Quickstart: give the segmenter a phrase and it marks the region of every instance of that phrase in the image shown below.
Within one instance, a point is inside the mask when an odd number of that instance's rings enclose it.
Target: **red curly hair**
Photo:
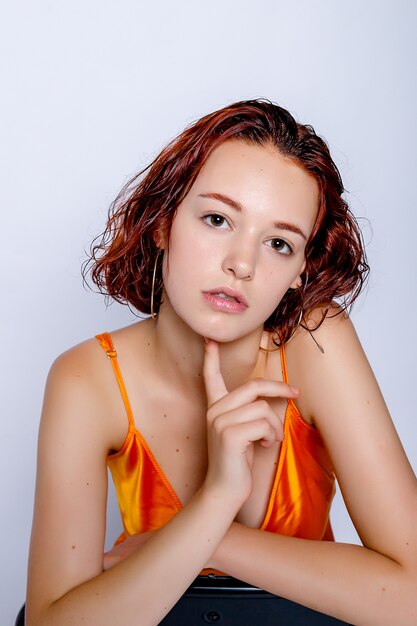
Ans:
[[[305,322],[308,312],[321,306],[325,310],[336,299],[342,310],[350,307],[361,291],[369,271],[359,227],[342,195],[344,190],[340,174],[323,139],[319,137],[311,126],[297,123],[288,111],[264,98],[238,102],[207,115],[191,125],[165,147],[152,163],[128,182],[111,206],[107,226],[99,242],[93,242],[90,259],[83,268],[84,278],[90,266],[93,281],[101,292],[121,303],[128,304],[143,313],[149,314],[153,271],[157,250],[155,239],[160,232],[168,238],[177,208],[191,187],[208,157],[214,149],[226,140],[236,139],[259,145],[272,144],[279,153],[292,161],[315,178],[319,188],[318,216],[305,250],[306,263],[302,288],[288,290],[274,312],[264,324],[266,330],[276,331],[279,345],[288,341],[301,319]],[[158,311],[161,302],[162,286],[161,263],[157,265],[154,310]]]

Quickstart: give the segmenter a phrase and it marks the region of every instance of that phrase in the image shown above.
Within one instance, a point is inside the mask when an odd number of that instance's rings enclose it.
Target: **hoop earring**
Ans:
[[[154,308],[154,301],[155,283],[157,267],[157,265],[160,253],[161,253],[161,249],[158,249],[157,255],[156,255],[154,264],[152,281],[151,294],[151,318],[155,320],[156,319],[158,318],[158,313],[155,313]]]

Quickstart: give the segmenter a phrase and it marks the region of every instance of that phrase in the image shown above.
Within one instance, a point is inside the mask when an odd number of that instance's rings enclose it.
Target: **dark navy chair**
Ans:
[[[15,626],[25,626],[25,606],[23,605],[20,610],[18,614],[15,622]]]

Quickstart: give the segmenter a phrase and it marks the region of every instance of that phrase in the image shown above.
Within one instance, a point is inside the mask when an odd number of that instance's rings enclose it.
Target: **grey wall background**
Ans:
[[[1,179],[0,264],[1,294],[1,497],[0,531],[2,536],[0,623],[10,625],[24,597],[27,553],[32,515],[37,430],[46,374],[54,357],[70,346],[104,329],[110,330],[133,320],[128,311],[114,304],[106,311],[102,297],[83,290],[79,268],[91,238],[102,230],[108,204],[127,178],[150,160],[162,146],[192,120],[213,109],[238,99],[266,96],[289,108],[299,120],[310,123],[328,140],[343,176],[354,212],[368,219],[364,232],[373,273],[368,291],[352,314],[412,464],[417,468],[416,408],[416,281],[415,240],[417,227],[415,189],[415,147],[417,143],[416,46],[417,4],[412,1],[309,0],[281,1],[213,0],[209,3],[188,2],[86,1],[18,0],[1,6],[0,30],[1,98],[0,175]],[[342,540],[357,540],[339,498],[333,515],[336,537]],[[111,495],[108,533],[110,543],[120,527]]]

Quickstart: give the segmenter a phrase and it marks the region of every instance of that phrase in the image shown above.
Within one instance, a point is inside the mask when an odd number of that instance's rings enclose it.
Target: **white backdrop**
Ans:
[[[26,561],[32,514],[37,430],[45,379],[52,360],[66,348],[100,331],[112,329],[132,321],[131,313],[116,304],[106,310],[102,298],[83,289],[79,268],[91,238],[102,230],[107,207],[122,184],[187,124],[203,114],[235,100],[265,96],[289,108],[300,121],[312,124],[328,141],[342,173],[354,213],[366,217],[365,232],[372,272],[369,290],[354,311],[353,317],[413,466],[417,469],[416,406],[416,281],[415,240],[417,228],[415,190],[416,109],[416,50],[417,4],[412,0],[295,0],[286,2],[261,0],[212,0],[208,4],[184,0],[148,3],[131,0],[30,0],[3,3],[0,24],[1,99],[0,175],[1,375],[1,543],[0,623],[11,624],[25,593]],[[337,539],[356,540],[347,516],[339,500],[332,515]],[[109,543],[118,531],[117,511],[110,500]]]

